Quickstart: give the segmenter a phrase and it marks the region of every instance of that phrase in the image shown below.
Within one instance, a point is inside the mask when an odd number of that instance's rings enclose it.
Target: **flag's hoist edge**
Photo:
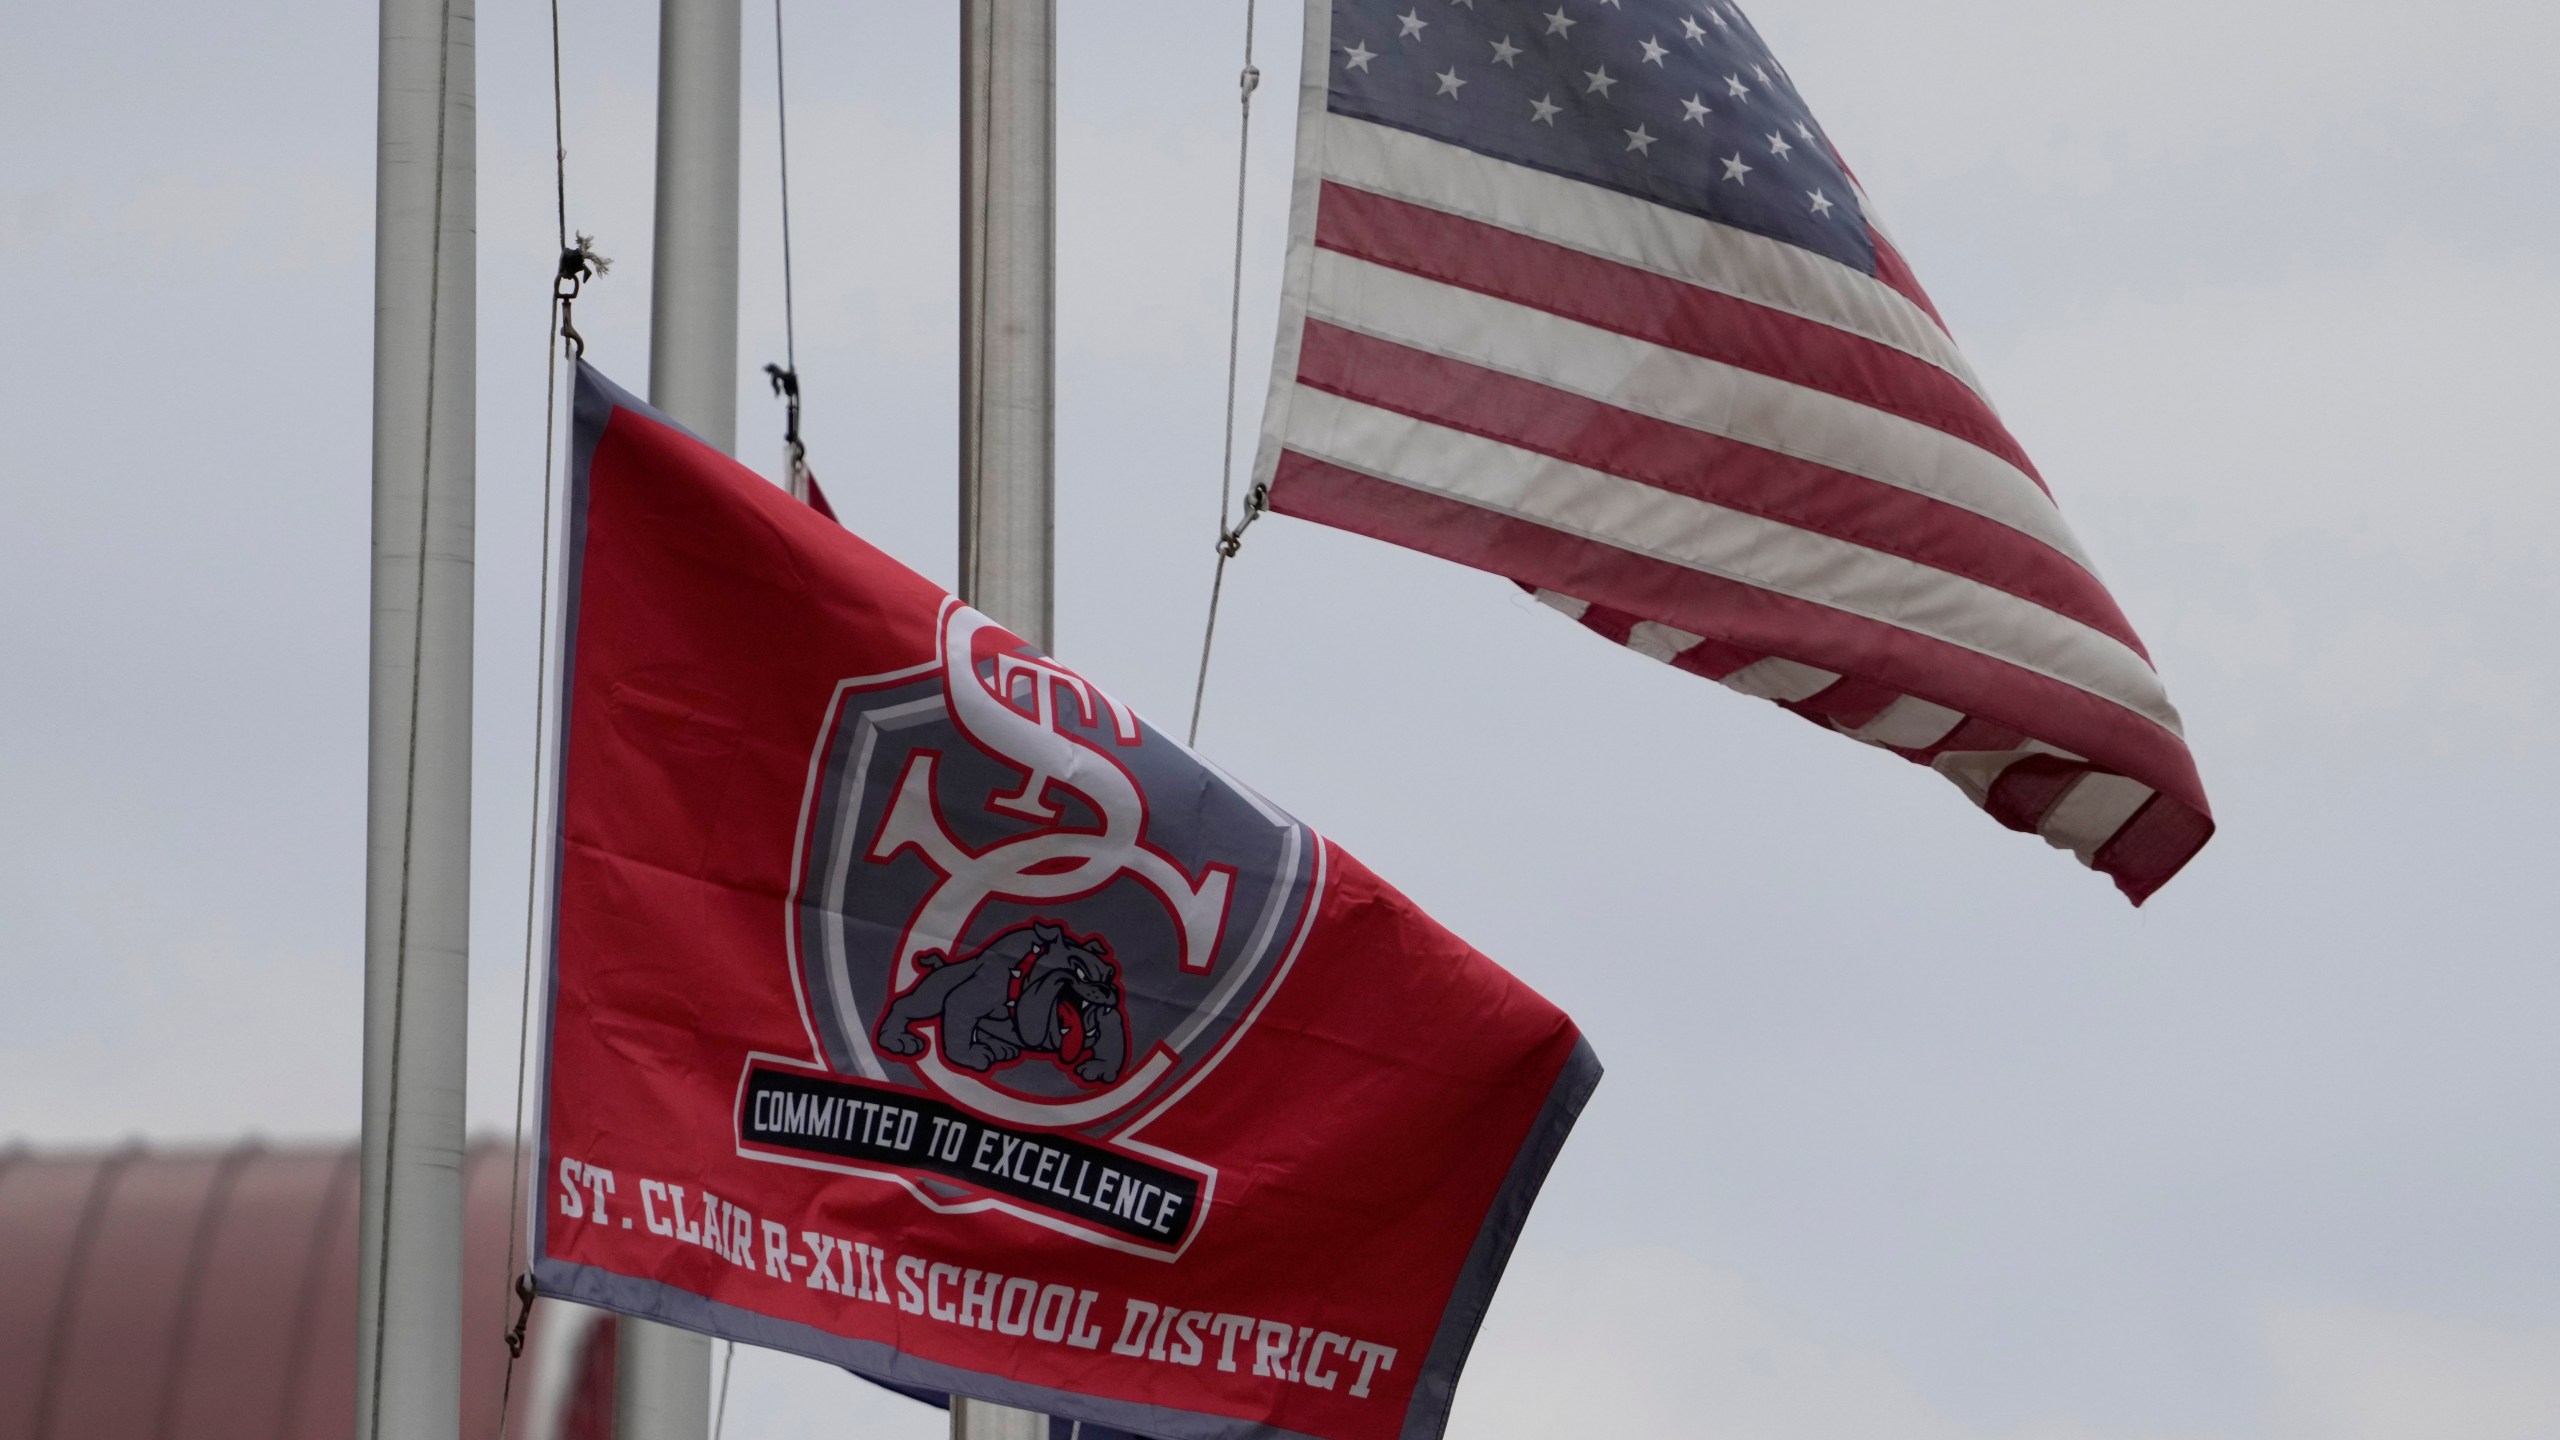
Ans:
[[[1502,574],[1602,636],[1935,770],[2001,823],[2069,851],[2141,904],[2210,839],[2215,826],[2180,725],[2149,660],[1880,226],[1872,275],[1778,242],[1651,206],[1633,243],[1578,243],[1642,202],[1331,109],[1334,3],[1308,0],[1282,308],[1255,476],[1275,509]],[[1664,276],[1682,303],[1728,318],[1838,327],[1840,340],[1899,369],[1900,396],[1919,395],[1922,415],[1750,356],[1711,365],[1657,344],[1643,348],[1655,385],[1575,389],[1559,372],[1630,373],[1601,353],[1635,331],[1623,320],[1577,325],[1421,263],[1376,263],[1348,233],[1385,234],[1402,224],[1409,249],[1460,236],[1490,251],[1515,238],[1553,264],[1599,263],[1641,288]],[[1702,445],[1753,445],[1771,466],[1808,468],[1864,497],[1870,534],[1796,530],[1769,510],[1718,509],[1652,477],[1613,476],[1509,434],[1356,389],[1345,377],[1428,391],[1435,366],[1462,370],[1484,406],[1507,385],[1553,404],[1611,406],[1621,426],[1694,426],[1681,437]],[[1915,510],[1939,534],[1966,527],[2000,538],[2003,572],[1979,578],[1879,532]],[[1686,274],[1655,262],[1665,235],[1712,235],[1725,276]],[[1539,499],[1564,485],[1602,492],[1613,523],[1583,530]],[[1724,553],[1653,553],[1629,538],[1652,523],[1693,536],[1713,524]],[[1792,429],[1775,439],[1677,412],[1738,398],[1724,415],[1792,413]],[[1934,606],[2019,643],[1986,648],[1927,623]],[[1661,374],[1680,365],[1722,395],[1665,397]],[[1541,336],[1562,333],[1582,354],[1523,358]],[[1826,454],[1787,449],[1817,435]],[[1712,3],[1747,29],[1738,7]]]

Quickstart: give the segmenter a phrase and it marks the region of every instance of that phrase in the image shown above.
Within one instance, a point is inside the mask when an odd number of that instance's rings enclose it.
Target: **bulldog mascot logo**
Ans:
[[[1032,1052],[1049,1054],[1087,1083],[1107,1086],[1120,1076],[1128,1047],[1115,968],[1101,942],[1072,939],[1058,926],[1034,922],[1008,931],[962,962],[949,962],[937,951],[917,956],[916,965],[928,973],[886,1009],[877,1032],[881,1050],[901,1057],[920,1054],[927,1044],[913,1030],[918,1021],[933,1020],[940,1035],[954,1037],[945,1044],[945,1056],[964,1069],[984,1071]]]
[[[947,1102],[973,1126],[1060,1132],[1212,1185],[1209,1168],[1145,1144],[1142,1128],[1242,1034],[1285,973],[1320,888],[1321,848],[1307,829],[1088,682],[958,601],[944,603],[934,664],[842,683],[812,762],[790,936],[812,1039],[833,1074]],[[938,1178],[898,1176],[923,1202],[941,1208],[978,1203],[944,1166]]]

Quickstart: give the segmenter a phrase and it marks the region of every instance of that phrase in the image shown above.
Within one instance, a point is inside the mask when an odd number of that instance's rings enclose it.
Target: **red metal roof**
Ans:
[[[355,1404],[357,1153],[353,1146],[267,1146],[250,1142],[226,1148],[0,1151],[0,1440],[342,1440],[353,1432]],[[515,1315],[507,1270],[510,1177],[506,1145],[482,1142],[465,1155],[464,1440],[495,1440],[507,1357],[502,1336]],[[610,1404],[611,1326],[544,1301],[515,1377],[513,1436],[610,1434],[593,1410]]]

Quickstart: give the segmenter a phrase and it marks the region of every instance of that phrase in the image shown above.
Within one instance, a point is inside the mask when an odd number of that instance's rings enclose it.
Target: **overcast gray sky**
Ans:
[[[1538,1209],[1458,1403],[1455,1435],[1755,1436],[1778,1440],[2519,1440],[2560,1435],[2560,949],[2552,939],[2560,598],[2560,264],[2560,18],[2528,0],[2159,0],[2133,7],[2018,0],[1762,0],[1752,13],[1862,178],[2161,661],[2216,799],[2223,835],[2149,909],[1974,812],[1934,777],[1589,637],[1489,577],[1283,519],[1255,530],[1232,584],[1203,744],[1575,1014],[1611,1070]],[[0,14],[0,1064],[0,1138],[351,1134],[356,1116],[365,699],[373,14],[365,5],[138,3]],[[1239,3],[1063,3],[1059,650],[1166,724],[1187,707],[1214,518]],[[815,465],[855,528],[946,583],[953,573],[955,32],[945,6],[792,3],[800,347]],[[489,2],[482,16],[481,493],[473,1115],[505,1127],[520,959],[551,172],[545,11]],[[579,312],[594,360],[644,384],[655,7],[565,0],[572,220],[620,263]],[[940,1417],[800,1362],[742,1356],[732,1436],[934,1435]],[[1249,414],[1268,358],[1298,14],[1266,2],[1246,337]],[[749,4],[744,364],[780,357],[768,10]],[[742,375],[747,459],[776,469],[779,410]]]

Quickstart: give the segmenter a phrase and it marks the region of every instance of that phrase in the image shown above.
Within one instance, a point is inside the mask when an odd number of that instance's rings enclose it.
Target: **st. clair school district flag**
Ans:
[[[2139,904],[2175,874],[2213,834],[2210,808],[2174,709],[2147,652],[1785,70],[1731,0],[1309,0],[1291,237],[1279,345],[1258,476],[1272,508],[1508,576],[1608,639],[1935,770],[2001,823],[2071,852]]]
[[[535,1274],[545,1293],[829,1361],[899,1385],[989,1399],[1151,1436],[1383,1439],[1440,1435],[1460,1368],[1528,1208],[1600,1070],[1572,1022],[1333,845],[1097,688],[581,366],[576,397],[553,955]]]

